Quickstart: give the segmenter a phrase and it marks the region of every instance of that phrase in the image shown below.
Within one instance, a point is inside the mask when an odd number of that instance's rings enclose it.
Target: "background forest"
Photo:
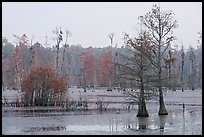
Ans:
[[[94,47],[85,48],[80,45],[68,45],[67,43],[59,45],[59,55],[57,55],[57,50],[55,46],[49,46],[46,41],[44,45],[38,42],[34,43],[25,34],[21,36],[15,36],[18,42],[14,44],[9,42],[5,37],[2,37],[2,83],[3,89],[16,89],[19,85],[18,81],[29,75],[30,70],[31,66],[55,67],[56,61],[56,57],[59,56],[58,61],[60,72],[64,76],[68,78],[68,86],[87,87],[92,87],[96,86],[101,87],[108,87],[110,82],[115,86],[119,86],[113,84],[118,82],[116,82],[117,69],[113,69],[118,65],[114,65],[120,63],[125,64],[126,60],[121,55],[128,55],[128,46],[126,45],[119,47],[113,45],[111,40],[111,45],[106,47],[100,48],[92,48]],[[182,66],[182,55],[184,63],[183,70],[183,80],[185,89],[195,89],[202,88],[202,43],[200,43],[202,36],[200,33],[198,36],[198,45],[191,46],[186,50],[175,48],[176,47],[169,48],[169,52],[175,59],[172,64],[172,75],[174,76],[174,80],[181,88]],[[131,84],[124,84],[125,86],[129,85],[131,88]],[[168,59],[169,55],[166,55]]]

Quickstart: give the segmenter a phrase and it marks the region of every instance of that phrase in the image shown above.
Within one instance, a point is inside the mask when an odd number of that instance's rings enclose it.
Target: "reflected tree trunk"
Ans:
[[[160,128],[161,129],[159,130],[163,132],[164,130],[167,117],[168,116],[159,116],[159,120],[160,126],[159,124]]]
[[[139,126],[139,130],[143,129],[141,130],[143,130],[147,128],[148,120],[148,118],[138,118]]]
[[[146,108],[145,98],[144,95],[144,88],[142,85],[143,88],[141,88],[139,101],[138,106],[138,112],[137,117],[148,117],[149,116]]]

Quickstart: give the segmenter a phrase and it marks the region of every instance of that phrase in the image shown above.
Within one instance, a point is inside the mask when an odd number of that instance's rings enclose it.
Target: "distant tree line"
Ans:
[[[108,46],[101,48],[92,48],[94,47],[85,48],[80,45],[72,45],[67,48],[64,54],[64,64],[62,70],[63,73],[66,74],[69,79],[69,86],[75,86],[79,87],[88,86],[92,87],[95,86],[101,86],[108,87],[108,71],[113,63],[113,57],[116,63],[121,63],[128,62],[127,60],[120,56],[120,54],[132,56],[127,53],[129,46],[113,47]],[[2,37],[2,88],[15,89],[17,88],[19,84],[17,79],[22,79],[23,76],[28,76],[30,70],[31,58],[33,58],[33,65],[40,66],[53,66],[54,68],[55,63],[56,49],[53,47],[46,47],[38,42],[35,43],[31,46],[25,47],[13,44],[9,42],[5,37]],[[191,45],[187,50],[183,51],[181,49],[177,50],[172,48],[171,52],[171,56],[175,58],[171,69],[174,76],[178,77],[176,83],[181,83],[182,60],[182,54],[184,54],[183,78],[184,88],[187,89],[195,89],[202,88],[202,44],[193,46]],[[112,83],[116,83],[115,76],[118,72],[117,73],[118,68],[113,70]],[[131,87],[130,80],[127,84],[121,83],[121,87]],[[59,52],[64,53],[62,46],[59,50]],[[114,86],[118,86],[119,84],[114,84]]]

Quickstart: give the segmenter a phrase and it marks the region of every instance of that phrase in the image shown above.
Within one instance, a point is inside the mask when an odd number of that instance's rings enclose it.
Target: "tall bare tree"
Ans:
[[[159,91],[159,110],[158,115],[168,115],[168,113],[166,109],[164,103],[162,86],[163,88],[164,84],[162,83],[163,79],[162,75],[163,71],[165,65],[163,60],[168,48],[168,43],[174,40],[173,31],[177,26],[177,22],[174,18],[174,13],[171,11],[161,11],[160,7],[156,5],[154,5],[151,11],[142,16],[139,17],[140,22],[144,25],[148,33],[148,38],[151,42],[152,46],[151,51],[151,56],[149,56],[149,58],[151,62],[155,69],[154,69],[157,74],[158,78],[156,85]]]
[[[21,36],[13,35],[17,40],[15,54],[14,52],[16,67],[16,75],[17,73],[16,77],[17,89],[21,90],[21,83],[24,77],[28,75],[29,69],[30,66],[26,65],[29,60],[29,55],[30,57],[28,50],[29,52],[29,48],[28,48],[30,44],[29,45],[29,41],[28,38],[26,34],[24,34]]]
[[[108,91],[112,91],[111,86],[112,88],[112,84],[113,70],[113,65],[111,62],[111,69],[110,69],[108,77]],[[112,48],[113,44],[114,33],[110,33],[108,36],[110,40],[111,52],[111,61],[112,63],[113,62],[112,58],[113,54],[113,50],[112,52],[113,48],[112,50],[113,46]]]
[[[173,70],[175,66],[175,64],[176,58],[173,56],[174,52],[173,53],[172,48],[169,42],[168,45],[168,51],[166,59],[165,57],[164,59],[168,73],[168,86],[169,90],[176,90],[175,85],[176,85],[175,82],[175,72]],[[174,72],[174,77],[173,75]]]
[[[62,59],[61,68],[61,73],[63,68],[65,56],[66,47],[67,49],[69,46],[68,42],[67,44],[68,38],[70,35],[71,37],[71,32],[68,30],[66,30],[66,38],[63,51]]]
[[[195,88],[196,73],[196,67],[195,69],[196,65],[196,61],[195,50],[194,48],[190,46],[189,48],[190,52],[189,50],[190,53],[189,58],[190,62],[189,66],[190,64],[189,70],[190,68],[189,73],[189,85],[191,90],[194,90]]]
[[[198,45],[199,43],[198,48],[199,51],[198,56],[201,57],[199,60],[200,60],[198,63],[198,87],[201,88],[202,88],[202,35],[202,31],[197,33],[199,34],[199,36]]]
[[[183,48],[183,44],[182,46],[181,53],[182,60],[181,61],[181,75],[182,89],[182,93],[184,90],[184,77],[183,79],[184,73],[184,61],[185,53]]]
[[[56,68],[59,72],[59,55],[60,43],[61,43],[63,39],[62,34],[63,36],[63,33],[61,29],[61,26],[59,30],[57,27],[55,31],[52,32],[56,35],[56,39],[55,37],[56,41],[56,47],[57,51],[55,52],[57,52],[56,63]]]

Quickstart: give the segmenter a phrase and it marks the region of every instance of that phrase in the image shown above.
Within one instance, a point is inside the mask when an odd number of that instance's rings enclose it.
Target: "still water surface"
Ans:
[[[44,135],[42,134],[48,135],[87,134],[99,134],[112,135],[116,134],[131,135],[158,135],[163,134],[172,135],[198,134],[202,134],[202,106],[187,107],[184,109],[179,106],[168,106],[166,107],[168,111],[169,115],[165,116],[157,116],[158,108],[154,107],[150,104],[146,107],[148,107],[148,111],[150,116],[147,118],[140,118],[136,117],[137,110],[131,110],[130,112],[121,110],[120,112],[112,111],[103,112],[101,113],[97,111],[88,111],[84,112],[78,111],[73,112],[73,111],[66,112],[52,111],[51,112],[41,110],[41,111],[12,110],[2,111],[2,134],[17,134]]]

